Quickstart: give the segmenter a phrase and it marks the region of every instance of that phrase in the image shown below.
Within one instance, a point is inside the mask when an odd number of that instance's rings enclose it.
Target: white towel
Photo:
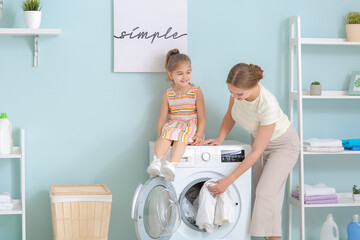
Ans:
[[[229,193],[227,191],[222,194],[223,195],[217,196],[217,201],[215,211],[215,218],[214,223],[218,225],[222,225],[227,222],[231,223],[235,221],[235,204]]]
[[[304,146],[304,151],[313,152],[340,152],[344,151],[344,148],[342,147],[316,147],[308,146]]]
[[[198,211],[196,217],[196,224],[199,228],[200,229],[206,229],[207,232],[212,233],[218,228],[218,225],[214,223],[215,209],[216,204],[217,200],[216,199],[216,195],[212,193],[208,190],[208,186],[212,186],[216,185],[216,180],[212,179],[204,183],[204,184],[200,191],[199,196],[199,206]]]
[[[13,208],[13,204],[11,203],[0,203],[0,210],[9,210]]]
[[[228,191],[219,196],[217,196],[208,190],[208,186],[215,186],[217,181],[213,179],[204,183],[204,184],[200,191],[198,199],[199,199],[199,204],[198,211],[196,217],[196,223],[201,230],[205,228],[208,233],[212,233],[217,230],[218,226],[228,222],[231,223],[235,221],[235,204]]]
[[[325,186],[327,185],[320,183],[319,184],[313,185],[304,184],[304,196],[311,196],[322,195],[335,194],[336,192],[335,188]],[[296,191],[299,195],[300,191],[300,188],[297,184],[295,192]]]
[[[5,192],[6,193],[0,193],[0,203],[11,203],[11,196],[10,194]]]
[[[303,143],[305,146],[318,147],[342,147],[342,141],[338,139],[324,139],[312,138],[310,139],[304,140]]]

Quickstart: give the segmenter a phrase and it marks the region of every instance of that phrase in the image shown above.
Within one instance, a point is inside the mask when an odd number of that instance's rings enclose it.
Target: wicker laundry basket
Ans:
[[[112,194],[108,188],[104,185],[51,185],[50,188],[51,206],[54,240],[108,240],[108,235],[112,198]]]

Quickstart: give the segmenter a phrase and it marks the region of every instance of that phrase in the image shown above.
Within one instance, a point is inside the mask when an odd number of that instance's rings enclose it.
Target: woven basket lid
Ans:
[[[93,185],[51,185],[50,187],[50,191],[52,195],[110,195],[112,194],[110,190],[108,189],[106,185],[102,184],[95,184]]]

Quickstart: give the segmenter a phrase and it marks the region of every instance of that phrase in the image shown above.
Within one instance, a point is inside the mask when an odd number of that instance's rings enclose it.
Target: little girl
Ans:
[[[154,159],[146,171],[152,176],[158,176],[162,173],[167,181],[174,181],[175,175],[175,169],[178,163],[181,159],[186,149],[187,144],[196,145],[202,141],[204,137],[203,133],[205,126],[205,108],[203,95],[201,89],[190,82],[192,70],[190,58],[186,55],[180,53],[178,49],[173,49],[167,53],[165,67],[168,72],[167,80],[172,83],[172,87],[165,92],[162,98],[161,106],[157,128],[158,136],[154,151]],[[161,162],[163,158],[168,151],[172,144],[171,158],[170,162],[164,162],[161,167]],[[169,113],[168,123],[166,120]]]

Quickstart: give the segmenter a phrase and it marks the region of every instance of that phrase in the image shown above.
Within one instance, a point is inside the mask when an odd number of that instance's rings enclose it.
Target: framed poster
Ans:
[[[164,65],[166,53],[170,50],[175,48],[179,49],[181,53],[187,53],[187,0],[114,0],[114,72],[166,72]]]
[[[360,95],[360,71],[353,71],[352,74],[352,76],[350,80],[349,89],[349,95]]]

